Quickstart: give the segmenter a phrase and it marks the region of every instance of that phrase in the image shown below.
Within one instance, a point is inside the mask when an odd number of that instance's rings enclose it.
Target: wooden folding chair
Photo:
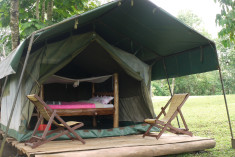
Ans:
[[[143,137],[148,136],[152,136],[157,138],[158,140],[164,132],[167,131],[177,134],[185,134],[191,136],[193,135],[192,132],[188,131],[189,130],[185,120],[181,111],[181,108],[188,98],[189,96],[189,94],[174,94],[165,106],[161,108],[161,112],[159,114],[156,118],[157,119],[145,119],[144,121],[149,124],[150,124],[150,126],[146,132],[144,133]],[[179,113],[184,125],[185,129],[180,128],[176,128],[171,125],[172,120],[176,117],[178,113]],[[151,134],[150,131],[153,126],[155,126],[161,129],[160,133],[158,135],[154,134]],[[164,117],[160,120],[159,119],[163,113]],[[166,110],[169,105],[169,108],[166,114]]]
[[[85,141],[73,130],[75,130],[83,126],[84,124],[81,122],[72,121],[66,122],[56,113],[56,110],[52,109],[38,96],[34,94],[33,95],[29,95],[27,96],[30,101],[36,106],[37,110],[40,114],[40,117],[37,122],[31,138],[27,141],[26,140],[25,145],[32,146],[30,147],[35,148],[43,144],[53,140],[65,134],[66,135],[72,140],[78,140],[85,144]],[[36,134],[41,121],[43,120],[43,118],[47,120],[48,122],[46,127],[42,134],[42,136],[37,136]],[[58,127],[58,128],[49,132],[49,129],[52,123]],[[47,136],[52,134],[55,133],[59,133],[51,137],[47,138]],[[56,118],[62,124],[59,124],[53,119]],[[75,138],[73,138],[70,134],[70,133],[74,135]]]

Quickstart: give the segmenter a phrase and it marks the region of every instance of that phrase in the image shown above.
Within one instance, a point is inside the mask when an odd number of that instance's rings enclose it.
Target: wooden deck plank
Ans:
[[[66,156],[73,157],[78,157],[76,156],[83,157],[88,157],[92,156],[99,157],[111,157],[109,156],[116,157],[124,157],[122,156],[129,157],[134,157],[132,156],[139,157],[145,157],[160,156],[164,155],[177,154],[191,152],[213,148],[215,145],[215,141],[211,140],[203,140],[201,141],[193,141],[181,143],[166,144],[162,145],[144,146],[124,147],[94,150],[85,151],[67,152],[52,154],[47,154],[35,155],[35,157],[68,157]]]
[[[110,150],[118,148],[124,148],[128,149],[128,147],[134,148],[135,146],[137,151],[141,146],[145,146],[143,147],[149,146],[150,149],[152,147],[150,146],[156,147],[156,146],[160,148],[160,146],[163,147],[163,145],[172,145],[176,144],[177,146],[174,147],[178,147],[179,142],[180,143],[190,143],[195,142],[210,143],[210,145],[206,144],[206,147],[203,149],[208,149],[212,147],[211,145],[215,145],[215,141],[212,139],[205,138],[194,136],[192,137],[184,135],[165,134],[158,140],[156,140],[156,139],[152,137],[148,137],[142,138],[142,135],[133,135],[129,136],[113,137],[101,138],[89,139],[85,139],[86,143],[85,145],[78,141],[73,141],[69,140],[63,141],[52,141],[34,149],[33,149],[28,146],[26,146],[22,143],[13,142],[15,147],[29,156],[32,155],[37,155],[50,154],[57,153],[62,152],[60,153],[67,152],[65,153],[71,152],[69,153],[76,152],[76,153],[79,151],[83,152],[87,151],[91,152],[94,150],[98,150],[102,152],[102,150]],[[196,148],[200,150],[202,149]]]

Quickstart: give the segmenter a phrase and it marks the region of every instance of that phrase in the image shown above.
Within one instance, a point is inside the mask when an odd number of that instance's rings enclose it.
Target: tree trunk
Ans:
[[[42,7],[41,18],[42,22],[44,22],[45,14],[45,0],[43,0]]]
[[[53,0],[51,0],[48,2],[47,9],[47,19],[51,21],[52,21],[53,9]]]
[[[20,41],[19,38],[19,0],[11,0],[10,16],[10,22],[11,36],[12,46],[12,50],[13,50],[18,46]]]
[[[39,4],[40,0],[37,0],[36,3],[36,19],[40,20],[39,19]]]

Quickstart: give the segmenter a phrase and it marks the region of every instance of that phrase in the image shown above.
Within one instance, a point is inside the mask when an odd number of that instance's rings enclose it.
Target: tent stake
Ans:
[[[33,32],[30,39],[29,45],[26,56],[23,67],[20,77],[19,82],[17,87],[17,91],[15,96],[14,99],[10,115],[7,125],[6,130],[4,135],[3,140],[1,144],[0,155],[0,157],[2,157],[3,152],[5,143],[6,141],[6,139],[10,125],[12,118],[14,110],[16,105],[16,100],[17,102],[18,95],[24,74],[28,60],[29,56],[32,46],[35,34],[35,32]]]
[[[233,136],[233,133],[231,123],[229,112],[228,105],[227,106],[227,101],[225,92],[224,87],[222,76],[220,67],[218,67],[220,78],[221,83],[222,87],[223,94],[225,103],[226,110],[228,119],[229,125],[231,136],[232,148],[235,149],[235,140]]]
[[[167,71],[165,63],[165,58],[163,58],[164,69],[166,76],[168,84],[169,90],[172,98],[173,94],[172,92],[174,91],[172,91],[170,85]],[[176,117],[178,125],[179,129],[180,127],[180,125],[179,120],[177,115]]]

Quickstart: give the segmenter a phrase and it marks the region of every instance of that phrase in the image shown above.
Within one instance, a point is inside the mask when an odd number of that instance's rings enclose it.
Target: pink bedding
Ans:
[[[79,109],[92,108],[96,108],[95,104],[94,103],[82,102],[61,102],[61,105],[52,105],[48,104],[49,107],[53,109]]]

